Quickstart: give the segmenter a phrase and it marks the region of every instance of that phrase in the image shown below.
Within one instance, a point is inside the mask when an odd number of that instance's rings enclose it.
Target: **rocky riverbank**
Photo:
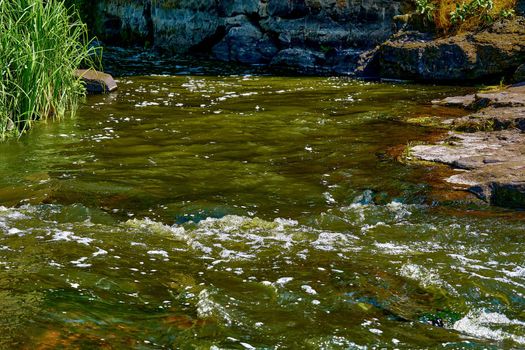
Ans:
[[[525,60],[525,17],[525,0],[518,0],[517,16],[508,20],[498,20],[489,27],[448,37],[439,37],[413,13],[416,5],[410,0],[194,0],[185,1],[163,0],[96,0],[91,8],[91,31],[106,45],[134,45],[171,55],[188,54],[226,62],[268,66],[279,71],[293,71],[303,74],[330,74],[436,82],[455,82],[499,80],[514,75],[525,76],[525,68],[517,69]]]
[[[452,130],[437,144],[410,146],[407,152],[409,160],[436,162],[448,165],[460,171],[446,180],[452,184],[463,186],[483,200],[497,206],[516,208],[525,208],[525,86],[516,85],[499,91],[447,98],[433,103],[437,105],[466,108],[473,112],[466,116],[442,121],[442,126]]]
[[[422,81],[429,82],[443,82],[450,83],[480,81],[480,82],[499,81],[503,78],[514,76],[518,79],[523,76],[524,66],[520,67],[525,61],[525,17],[518,16],[512,19],[497,21],[487,28],[477,32],[468,32],[444,38],[436,38],[433,34],[407,30],[402,30],[387,41],[361,57],[362,61],[356,73],[365,77],[375,77]]]
[[[293,70],[301,73],[318,74],[353,74],[360,54],[385,41],[395,32],[393,17],[415,9],[412,1],[408,0],[220,0],[193,0],[185,1],[163,0],[96,0],[92,7],[94,23],[90,23],[93,33],[107,45],[138,45],[159,50],[169,55],[178,54],[196,54],[223,61],[247,64],[268,65],[280,70]]]

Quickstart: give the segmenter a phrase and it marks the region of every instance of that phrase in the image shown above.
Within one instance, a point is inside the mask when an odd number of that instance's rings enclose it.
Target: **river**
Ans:
[[[261,74],[183,74],[124,76],[118,79],[119,91],[108,96],[90,96],[74,118],[40,124],[25,137],[0,144],[0,348],[43,349],[68,348],[173,349],[492,349],[525,347],[525,257],[523,213],[489,207],[464,192],[454,190],[440,179],[450,170],[439,166],[404,164],[396,159],[403,145],[436,137],[436,130],[403,122],[408,118],[456,112],[431,108],[429,100],[469,90],[465,88],[367,82],[325,77],[279,77]]]

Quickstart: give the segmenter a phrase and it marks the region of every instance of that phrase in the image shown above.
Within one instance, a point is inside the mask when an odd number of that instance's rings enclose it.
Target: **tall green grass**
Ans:
[[[31,128],[35,121],[62,117],[68,112],[74,112],[85,92],[82,82],[74,75],[74,71],[82,65],[92,66],[94,50],[90,50],[86,25],[81,22],[77,13],[66,7],[63,0],[0,0],[0,140],[12,136],[18,137]]]

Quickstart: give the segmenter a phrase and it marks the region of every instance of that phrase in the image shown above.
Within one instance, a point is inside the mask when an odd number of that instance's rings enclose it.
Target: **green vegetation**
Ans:
[[[484,25],[489,24],[500,18],[508,18],[514,16],[514,9],[516,5],[516,0],[472,0],[468,1],[446,0],[416,0],[417,10],[421,14],[426,16],[430,21],[433,21],[437,29],[443,32],[454,32],[474,29]]]
[[[95,52],[88,47],[87,27],[80,20],[76,12],[70,12],[62,0],[0,0],[0,68],[0,140],[10,136],[19,136],[29,129],[35,121],[50,118],[59,118],[69,111],[74,111],[84,92],[83,84],[74,74],[75,69],[82,65],[91,66],[93,61],[91,56]]]

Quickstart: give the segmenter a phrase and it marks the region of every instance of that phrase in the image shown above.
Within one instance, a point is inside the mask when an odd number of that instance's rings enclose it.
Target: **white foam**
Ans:
[[[351,246],[350,240],[358,240],[358,238],[354,236],[346,234],[334,232],[322,232],[318,235],[318,239],[311,243],[313,247],[319,250],[328,251],[332,251],[337,249],[341,249],[343,247],[347,247]]]
[[[167,252],[163,250],[151,250],[147,252],[150,255],[158,255],[162,256],[166,258],[170,257],[169,256],[168,252]]]
[[[399,272],[401,276],[417,281],[423,288],[427,288],[431,286],[443,288],[454,295],[457,295],[457,291],[449,284],[442,279],[438,273],[438,272],[432,269],[428,269],[422,266],[414,264],[408,263],[402,266]]]
[[[525,327],[525,322],[510,319],[505,315],[498,313],[488,312],[481,310],[471,310],[468,314],[453,325],[453,329],[468,335],[480,338],[489,339],[499,341],[510,339],[520,344],[525,344],[525,337],[508,333],[494,327],[497,326],[511,325]]]
[[[317,291],[310,286],[308,285],[302,285],[301,288],[307,293],[312,295],[316,295],[317,293]]]
[[[197,313],[200,318],[208,318],[213,316],[221,318],[227,325],[231,325],[232,321],[231,316],[225,311],[224,307],[212,300],[210,292],[206,288],[200,292],[198,296],[197,309]]]
[[[77,267],[81,268],[85,268],[90,267],[93,265],[85,262],[88,258],[89,257],[82,257],[77,260],[71,261],[71,263]]]
[[[157,106],[161,105],[157,102],[152,102],[145,101],[135,104],[135,107],[143,107],[153,106]]]
[[[17,228],[10,228],[7,233],[9,235],[19,235],[23,233],[23,231]]]
[[[397,245],[393,243],[381,243],[375,242],[374,245],[380,249],[385,253],[387,254],[394,255],[398,255],[405,254],[411,251],[410,247],[409,247],[405,245]]]
[[[88,245],[93,241],[93,239],[85,237],[76,236],[74,232],[58,230],[53,234],[52,241],[74,241],[81,244]]]
[[[275,283],[275,285],[282,287],[293,280],[293,277],[280,277]]]
[[[509,271],[504,270],[507,275],[511,277],[525,277],[525,267],[519,266],[514,269],[515,270]]]
[[[91,255],[95,257],[97,256],[102,255],[107,255],[108,253],[107,251],[98,247],[97,248],[98,250]]]

